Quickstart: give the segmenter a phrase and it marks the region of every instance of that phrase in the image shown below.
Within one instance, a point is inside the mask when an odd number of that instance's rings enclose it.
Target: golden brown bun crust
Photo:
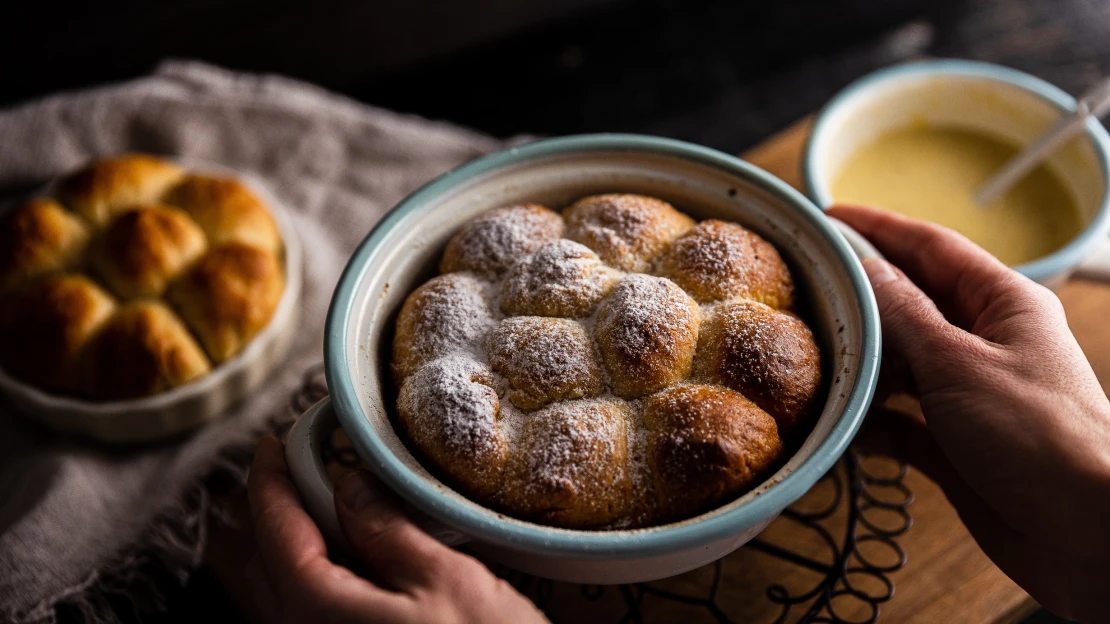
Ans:
[[[697,346],[701,312],[696,303],[679,287],[667,279],[634,273],[625,278],[599,307],[596,322],[596,339],[609,376],[612,392],[622,398],[635,398],[658,391],[688,376]]]
[[[776,249],[760,236],[737,224],[714,220],[706,220],[698,224],[674,241],[658,259],[656,273],[669,278],[689,293],[701,304],[741,297],[757,301],[775,308],[789,308],[793,306],[794,284],[790,272]]]
[[[644,422],[648,432],[648,462],[653,471],[660,521],[689,517],[729,501],[757,484],[781,456],[783,445],[773,418],[738,392],[716,386],[683,385],[670,388],[646,399],[644,405]]]
[[[56,273],[6,296],[0,311],[0,362],[5,371],[16,377],[48,390],[75,391],[78,384],[78,365],[82,352],[90,340],[109,318],[116,307],[110,296],[94,283],[81,275]]]
[[[235,179],[196,175],[188,175],[168,191],[163,201],[183,210],[197,223],[208,239],[209,245],[214,247],[227,243],[235,242],[253,246],[277,256],[281,253],[282,241],[276,224],[270,212],[259,198],[243,183]]]
[[[437,358],[468,347],[480,347],[481,338],[494,326],[493,314],[483,295],[486,284],[470,273],[450,273],[430,280],[408,296],[399,315],[393,347],[394,371],[398,381],[402,381],[425,364]]]
[[[0,223],[0,292],[9,290],[48,273],[69,269],[78,265],[85,252],[90,236],[86,226],[54,200],[47,198],[35,198],[28,201],[8,215]]]
[[[448,243],[441,261],[440,272],[472,271],[488,277],[501,274],[520,258],[533,252],[546,242],[559,238],[564,231],[564,222],[557,213],[537,204],[519,204],[491,210],[464,224]]]
[[[96,227],[104,227],[112,218],[136,205],[158,202],[169,187],[182,177],[184,171],[175,164],[152,156],[140,154],[127,154],[98,160],[62,180],[59,187],[59,196],[68,207]]]
[[[510,512],[524,518],[570,528],[589,528],[609,524],[627,515],[631,508],[633,498],[628,449],[627,421],[630,416],[626,406],[612,401],[584,400],[556,404],[528,416],[522,431],[521,447],[509,458],[502,503]]]
[[[162,302],[142,301],[124,306],[102,327],[98,335],[90,342],[83,364],[84,391],[95,399],[111,400],[141,397],[164,391],[184,384],[210,372],[210,363],[200,347],[175,315]]]
[[[95,243],[91,258],[91,262],[96,271],[114,293],[124,299],[160,296],[172,280],[181,274],[206,251],[206,242],[203,232],[183,211],[164,205],[144,205],[121,215],[112,222],[102,238]]]
[[[431,462],[470,495],[481,501],[499,491],[509,446],[497,421],[500,406],[491,371],[466,356],[449,356],[432,362],[407,379],[401,389],[398,401],[399,418],[413,443]]]
[[[589,316],[597,305],[623,277],[621,273],[603,264],[595,253],[583,245],[567,239],[557,239],[542,246],[531,256],[513,265],[503,282],[501,308],[507,315],[520,315],[577,318]]]
[[[776,418],[782,437],[789,438],[808,424],[818,403],[822,375],[819,349],[811,330],[799,319],[793,315],[776,311],[760,303],[738,300],[720,305],[704,323],[694,373],[697,377],[726,386],[742,393]]]
[[[198,337],[213,362],[220,363],[240,352],[253,337],[267,325],[278,305],[285,286],[285,278],[276,256],[255,247],[237,243],[229,243],[211,250],[180,280],[171,287],[168,296],[185,323]]]
[[[694,221],[686,215],[677,211],[668,203],[652,197],[630,194],[603,194],[580,199],[564,212],[567,223],[567,237],[583,244],[596,252],[601,259],[613,267],[626,272],[647,272],[652,259],[677,237],[694,225]]]
[[[597,396],[604,390],[604,383],[589,335],[580,324],[572,320],[536,317],[514,317],[503,320],[486,338],[486,349],[493,370],[507,378],[511,388],[507,396],[512,404],[524,410],[536,410],[551,402]]]

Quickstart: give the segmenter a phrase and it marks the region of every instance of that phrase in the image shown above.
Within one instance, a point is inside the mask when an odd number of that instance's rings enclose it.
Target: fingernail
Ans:
[[[337,488],[339,502],[350,511],[358,511],[368,508],[381,498],[379,488],[372,475],[365,471],[353,471],[342,477]]]
[[[896,271],[886,260],[879,258],[868,258],[863,261],[863,266],[872,285],[875,286],[892,281],[898,278]]]
[[[277,452],[281,452],[282,446],[281,442],[273,435],[268,435],[260,439],[258,447],[259,449],[264,451],[277,450]]]

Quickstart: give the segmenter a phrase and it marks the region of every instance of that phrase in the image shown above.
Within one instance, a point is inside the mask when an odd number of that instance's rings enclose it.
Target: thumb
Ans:
[[[929,369],[938,354],[952,354],[955,339],[960,330],[949,323],[932,300],[903,273],[885,260],[880,258],[867,258],[862,263],[873,288],[881,320],[884,348],[892,351],[905,360],[915,378],[920,382],[923,367]]]
[[[346,474],[338,482],[335,493],[337,514],[341,528],[354,554],[366,564],[371,580],[390,588],[400,591],[413,587],[426,585],[440,573],[442,566],[449,565],[449,559],[455,553],[426,534],[411,522],[402,507],[400,499],[365,470],[357,470]]]

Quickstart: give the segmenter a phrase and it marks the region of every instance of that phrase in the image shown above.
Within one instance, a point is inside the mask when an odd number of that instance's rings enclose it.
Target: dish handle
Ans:
[[[1092,255],[1079,264],[1076,269],[1075,276],[1091,280],[1095,280],[1105,282],[1110,282],[1110,240],[1106,240],[1098,247]]]
[[[300,492],[303,503],[329,543],[343,549],[348,550],[336,513],[334,499],[334,488],[322,458],[321,451],[324,443],[340,426],[330,399],[325,397],[310,408],[297,419],[290,431],[285,448],[286,458],[294,484]],[[468,537],[437,520],[410,507],[406,508],[412,521],[432,537],[448,546],[455,546],[471,541]]]
[[[844,237],[852,249],[861,261],[870,258],[882,258],[881,253],[865,238],[850,226],[842,221],[832,217],[827,217]]]

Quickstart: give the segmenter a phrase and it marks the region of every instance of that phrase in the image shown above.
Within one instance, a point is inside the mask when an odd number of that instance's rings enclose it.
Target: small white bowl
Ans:
[[[290,345],[296,330],[302,284],[302,248],[289,214],[264,185],[238,172],[211,165],[182,163],[191,171],[236,177],[262,198],[272,213],[284,242],[285,289],[270,322],[238,355],[218,365],[208,374],[192,382],[149,397],[117,401],[92,401],[74,397],[52,394],[13,378],[0,369],[0,393],[22,413],[59,431],[79,434],[111,444],[131,444],[154,441],[176,435],[218,418],[231,406],[255,391],[282,360]],[[42,191],[49,195],[49,186]]]
[[[1038,78],[1013,69],[987,63],[961,60],[931,60],[903,64],[877,71],[848,86],[819,112],[803,157],[802,171],[809,196],[823,209],[834,203],[831,188],[842,167],[862,148],[884,133],[924,122],[935,126],[968,129],[1018,145],[1027,145],[1051,127],[1064,114],[1075,110],[1076,100],[1062,90]],[[1086,226],[1070,243],[1048,255],[1013,268],[1034,280],[1056,288],[1074,272],[1088,278],[1110,281],[1110,137],[1098,119],[1089,119],[1084,132],[1051,155],[1046,163],[1078,201]]]

